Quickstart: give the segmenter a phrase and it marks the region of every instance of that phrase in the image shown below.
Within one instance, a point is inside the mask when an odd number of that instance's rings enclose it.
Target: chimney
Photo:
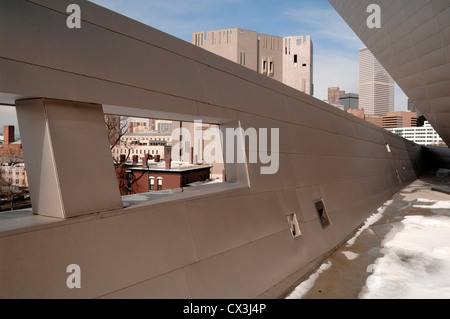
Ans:
[[[143,156],[142,159],[142,164],[143,168],[146,168],[148,165],[148,154],[145,154],[144,158]]]
[[[138,157],[139,159],[138,155],[133,155],[132,159],[133,165],[137,165],[138,163]]]
[[[166,158],[165,161],[165,168],[166,170],[170,170],[171,168],[171,158]]]
[[[161,158],[160,155],[155,155],[154,157],[154,161],[157,163],[159,163]]]
[[[14,133],[15,127],[10,125],[5,125],[4,128],[4,145],[12,144],[11,143],[15,141]]]
[[[171,145],[165,145],[164,148],[164,155],[166,171],[167,170],[171,169]]]

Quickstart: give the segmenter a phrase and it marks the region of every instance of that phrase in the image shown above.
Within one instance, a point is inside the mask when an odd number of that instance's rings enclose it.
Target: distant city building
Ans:
[[[383,116],[390,112],[394,112],[394,104],[395,84],[392,78],[384,68],[367,48],[362,48],[359,52],[359,108],[364,109],[366,114],[373,115],[379,115]]]
[[[409,99],[408,100],[407,109],[412,112],[416,112],[418,117],[422,116],[422,113],[418,110],[413,102]]]
[[[347,110],[347,112],[363,120],[365,120],[365,115],[364,110],[358,109],[351,109]]]
[[[417,127],[417,113],[408,111],[398,111],[396,112],[391,112],[387,113],[387,115],[383,117],[383,123],[382,121],[383,128],[387,128],[408,127]]]
[[[345,111],[352,109],[353,110],[359,109],[359,96],[358,94],[348,93],[344,93],[339,96],[339,104],[343,105]]]
[[[383,127],[383,116],[378,115],[374,115],[366,114],[365,116],[365,120],[381,128]]]
[[[20,163],[10,164],[3,163],[0,167],[0,175],[2,182],[1,181],[2,186],[7,185],[15,187],[24,188],[28,188],[28,184],[26,171],[24,163]]]
[[[313,44],[310,36],[279,37],[263,34],[253,31],[235,28],[231,29],[202,32],[193,33],[192,40],[192,44],[200,47],[283,83],[312,96],[314,91],[313,80]]]
[[[22,145],[20,140],[15,139],[15,127],[11,125],[4,126],[3,143],[2,147],[0,149],[0,162],[13,162],[17,159],[23,159],[23,154]]]
[[[423,126],[426,120],[426,119],[420,111],[410,99],[408,99],[407,109],[412,112],[418,113],[417,114],[417,125],[418,127]]]
[[[364,110],[360,109],[350,109],[346,111],[379,127],[384,128],[410,127],[417,127],[417,114],[413,112],[405,111],[389,112],[385,116],[366,114]]]
[[[328,102],[331,104],[340,104],[340,96],[345,94],[345,91],[340,89],[339,87],[329,87],[328,90]]]
[[[173,128],[173,123],[172,121],[162,120],[156,120],[154,121],[155,129],[156,131],[163,132],[171,132]]]
[[[164,153],[164,147],[171,142],[171,132],[140,132],[138,133],[127,133],[122,136],[119,143],[111,149],[112,155],[116,162],[120,162],[120,156],[124,154],[130,162],[133,155],[138,155],[140,160],[146,154],[153,156],[158,155],[163,159]]]
[[[422,145],[428,145],[445,146],[445,144],[439,135],[429,123],[430,122],[425,122],[423,127],[413,127],[391,128],[387,128],[387,130],[400,136],[415,143]]]
[[[149,126],[148,127],[147,122],[141,121],[132,121],[130,122],[129,123],[129,133],[150,132],[149,131],[151,130]]]

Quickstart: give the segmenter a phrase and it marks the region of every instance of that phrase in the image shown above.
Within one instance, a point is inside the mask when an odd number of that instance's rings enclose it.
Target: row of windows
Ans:
[[[150,190],[155,190],[155,177],[151,176],[149,178]],[[163,180],[161,177],[158,177],[157,180],[157,186],[156,190],[162,190]]]
[[[134,149],[130,151],[130,154],[146,154],[159,155],[159,150],[134,150]],[[112,150],[113,154],[126,154],[128,153],[128,149],[118,149],[116,148]]]
[[[2,169],[2,173],[5,174],[9,174],[9,175],[13,174],[12,170],[10,170]],[[15,173],[15,175],[20,175],[20,171],[16,170]],[[22,171],[22,175],[25,175],[25,171]]]
[[[149,141],[170,141],[170,138],[138,138],[131,138],[125,137],[121,139],[124,141],[142,141],[140,140]]]

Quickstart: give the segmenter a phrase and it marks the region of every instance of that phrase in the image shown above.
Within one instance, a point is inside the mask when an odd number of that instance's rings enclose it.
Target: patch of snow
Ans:
[[[440,201],[421,199],[417,199],[418,202],[426,203],[430,203],[432,205],[424,205],[416,204],[412,206],[416,208],[435,209],[450,209],[450,201]]]
[[[385,299],[450,299],[450,241],[450,217],[444,216],[406,216],[402,222],[403,227],[396,227],[383,243],[381,251],[385,256],[377,259],[372,268],[373,272],[367,279],[366,285],[360,293],[359,298],[370,299],[380,298]]]
[[[296,287],[295,290],[285,299],[299,299],[303,298],[306,294],[313,286],[315,282],[319,276],[323,271],[328,270],[332,265],[331,261],[321,265],[321,267],[313,274],[306,280]]]
[[[353,246],[356,240],[362,232],[368,228],[379,220],[380,220],[388,206],[392,204],[394,200],[389,200],[380,207],[377,211],[377,213],[372,214],[365,222],[363,226],[358,230],[354,237],[349,240],[348,241],[346,247],[350,247]]]
[[[348,251],[343,251],[345,252],[342,252],[348,260],[353,260],[357,258],[358,256],[359,258],[359,254]]]

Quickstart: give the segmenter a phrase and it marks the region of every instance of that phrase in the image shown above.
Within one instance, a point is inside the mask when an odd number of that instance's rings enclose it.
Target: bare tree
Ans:
[[[128,133],[129,129],[128,121],[128,117],[120,116],[116,115],[106,114],[105,117],[105,123],[107,131],[109,141],[110,145],[110,149],[112,152],[114,148],[118,146],[124,147],[126,150],[126,156],[125,163],[129,157],[131,153],[131,147],[123,142],[122,139],[123,136]],[[113,157],[114,164],[116,168],[122,167],[124,163],[119,160],[114,156]]]
[[[128,133],[129,128],[128,123],[128,117],[120,116],[116,115],[106,114],[105,117],[105,122],[109,140],[110,144],[111,151],[116,145],[120,143],[122,136]]]

